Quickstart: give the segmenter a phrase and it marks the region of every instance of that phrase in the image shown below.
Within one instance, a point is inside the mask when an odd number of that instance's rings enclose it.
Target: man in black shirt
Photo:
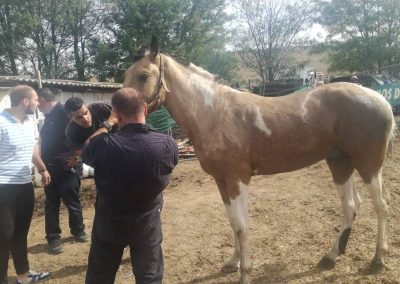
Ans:
[[[78,157],[79,155],[84,143],[96,130],[103,126],[115,130],[117,126],[111,116],[110,118],[111,110],[111,105],[104,103],[94,103],[86,106],[82,99],[78,97],[72,97],[67,100],[64,107],[71,120],[66,129],[66,135],[71,148],[75,151]]]
[[[96,211],[93,225],[91,246],[86,280],[87,284],[103,283],[102,284],[114,283],[116,273],[120,264],[124,248],[129,244],[131,254],[132,270],[138,284],[153,283],[162,283],[163,273],[163,256],[161,247],[162,235],[160,214],[163,202],[162,192],[168,184],[171,172],[178,162],[178,148],[173,138],[157,132],[144,122],[147,111],[147,107],[142,97],[133,88],[123,88],[116,92],[112,98],[113,114],[116,118],[120,128],[117,133],[109,133],[105,127],[99,129],[89,138],[89,142],[83,147],[82,156],[83,162],[95,168],[95,180],[98,193],[95,207]]]
[[[39,108],[45,115],[44,123],[40,131],[41,143],[41,156],[52,178],[51,183],[44,188],[46,197],[45,206],[45,226],[46,236],[49,246],[49,252],[55,254],[61,253],[63,250],[60,240],[61,231],[59,221],[59,217],[60,199],[65,205],[69,214],[69,225],[71,233],[75,236],[76,240],[83,242],[88,241],[88,236],[84,233],[84,228],[81,204],[79,198],[80,184],[80,179],[75,169],[67,165],[76,160],[68,146],[65,135],[65,129],[69,121],[69,119],[62,104],[56,100],[57,89],[53,91],[48,88],[43,88],[38,91],[39,101],[40,103]]]

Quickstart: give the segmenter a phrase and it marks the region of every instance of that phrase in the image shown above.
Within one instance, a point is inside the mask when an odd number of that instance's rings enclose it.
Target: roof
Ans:
[[[69,80],[53,79],[43,79],[41,81],[43,87],[52,87],[56,88],[80,91],[88,91],[92,90],[101,91],[111,91],[116,90],[122,88],[122,84],[118,83],[102,82],[90,82]],[[13,87],[22,84],[26,84],[36,88],[38,87],[38,80],[25,76],[0,76],[0,87]]]

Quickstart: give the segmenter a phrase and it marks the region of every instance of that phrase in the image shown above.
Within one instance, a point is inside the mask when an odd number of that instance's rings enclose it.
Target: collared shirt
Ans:
[[[83,127],[72,121],[67,125],[66,132],[66,136],[68,140],[69,145],[72,150],[78,150],[82,149],[84,143],[95,131],[99,129],[101,124],[106,120],[107,120],[111,113],[111,105],[104,103],[94,103],[87,106],[91,114],[92,118],[92,126],[88,128]]]
[[[32,182],[31,168],[33,149],[35,143],[34,128],[32,121],[28,119],[24,120],[22,123],[13,116],[5,109],[0,115],[0,184],[24,184]]]
[[[98,193],[97,208],[106,213],[119,215],[152,208],[162,201],[162,191],[168,184],[170,175],[178,160],[178,146],[172,137],[159,133],[148,125],[131,123],[126,125],[116,133],[100,134],[84,146],[82,154],[83,162],[95,168],[95,180]]]
[[[65,164],[67,160],[71,155],[71,150],[69,149],[65,134],[66,127],[70,120],[67,114],[64,109],[64,107],[59,101],[49,113],[45,114],[45,118],[44,123],[40,131],[41,143],[41,156],[43,160],[47,167],[53,167],[64,168]]]

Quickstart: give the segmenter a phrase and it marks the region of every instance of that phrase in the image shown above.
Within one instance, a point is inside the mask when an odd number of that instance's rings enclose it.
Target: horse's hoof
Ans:
[[[318,265],[318,269],[319,268],[323,270],[329,270],[334,268],[336,261],[330,258],[325,256],[320,261]]]
[[[379,274],[385,271],[387,267],[383,261],[383,260],[374,259],[371,264],[369,269],[369,273],[372,274]]]
[[[238,271],[239,269],[239,264],[233,263],[227,262],[229,263],[227,263],[223,266],[222,271],[224,273],[233,273]]]

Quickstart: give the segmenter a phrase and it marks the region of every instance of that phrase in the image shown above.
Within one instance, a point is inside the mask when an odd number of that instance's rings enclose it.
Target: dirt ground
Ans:
[[[340,204],[327,165],[323,162],[296,172],[253,178],[250,191],[250,207],[251,231],[250,235],[251,255],[253,262],[252,283],[400,283],[400,205],[400,178],[399,174],[400,154],[400,142],[397,143],[393,157],[387,159],[385,163],[384,176],[385,184],[391,192],[390,212],[388,226],[389,251],[385,260],[391,270],[376,276],[368,275],[367,269],[375,251],[377,224],[377,220],[366,188],[357,176],[357,183],[363,202],[351,234],[346,254],[338,258],[336,267],[330,271],[319,271],[315,266],[321,258],[330,248],[337,234],[335,227],[340,226],[341,214]],[[165,203],[163,213],[163,219],[165,266],[165,283],[238,283],[239,273],[225,274],[220,272],[223,263],[229,259],[233,252],[233,237],[218,190],[211,177],[202,171],[197,160],[180,161],[174,172],[169,186],[165,192]],[[36,191],[36,208],[29,235],[29,256],[32,269],[44,269],[53,272],[52,279],[45,283],[83,283],[86,270],[87,259],[90,243],[75,243],[69,234],[67,213],[64,207],[60,216],[63,232],[64,253],[54,256],[48,254],[44,237],[43,190],[39,187]],[[82,200],[85,207],[84,216],[87,232],[90,233],[94,214],[93,203],[94,188],[93,179],[83,180],[82,193]],[[134,283],[130,273],[129,255],[125,253],[121,268],[117,275],[116,283]],[[15,274],[10,260],[9,276]]]

